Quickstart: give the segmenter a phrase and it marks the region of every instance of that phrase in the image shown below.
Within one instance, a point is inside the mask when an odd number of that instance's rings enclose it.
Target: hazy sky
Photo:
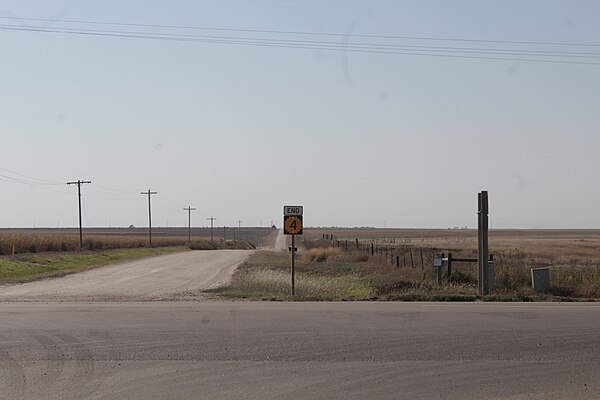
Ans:
[[[167,28],[8,19],[0,19],[0,182],[1,192],[0,227],[77,226],[77,189],[64,183],[82,178],[93,183],[83,186],[84,226],[147,226],[147,198],[139,193],[149,188],[159,193],[153,199],[153,225],[183,226],[188,218],[182,207],[193,206],[192,225],[207,225],[206,217],[217,217],[216,225],[267,225],[272,220],[280,227],[283,204],[304,204],[306,226],[475,227],[477,191],[489,190],[492,228],[600,228],[600,2],[592,0],[438,1],[49,1],[0,0],[0,16],[8,17],[277,31],[271,32]],[[168,34],[171,40],[130,38],[125,32]],[[7,28],[66,29],[80,33],[34,32]],[[184,40],[177,34],[203,36],[204,42]],[[326,35],[283,34],[279,31],[338,34]],[[241,40],[256,40],[250,45],[229,44]],[[474,41],[424,40],[431,37]],[[455,54],[474,58],[438,57]],[[572,44],[550,46],[549,41]],[[411,55],[427,52],[438,56]],[[396,36],[390,38],[351,35]],[[490,42],[533,42],[537,44]]]

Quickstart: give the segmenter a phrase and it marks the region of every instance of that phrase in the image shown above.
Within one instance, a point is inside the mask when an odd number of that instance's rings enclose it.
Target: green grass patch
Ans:
[[[23,282],[47,277],[63,275],[105,265],[159,255],[185,251],[186,247],[177,247],[139,248],[94,251],[86,251],[67,253],[52,253],[19,255],[14,258],[6,256],[0,257],[0,283],[17,282]]]

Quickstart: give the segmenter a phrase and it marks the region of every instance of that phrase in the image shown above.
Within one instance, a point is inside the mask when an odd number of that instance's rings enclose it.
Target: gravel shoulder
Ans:
[[[217,250],[215,251],[192,251],[121,263],[63,277],[19,284],[0,286],[0,301],[150,301],[200,299],[205,298],[202,291],[226,284],[237,266],[253,252],[245,250]]]

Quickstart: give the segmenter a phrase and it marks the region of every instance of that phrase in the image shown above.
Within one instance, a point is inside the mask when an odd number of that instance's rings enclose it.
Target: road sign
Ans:
[[[303,231],[303,217],[300,215],[288,215],[284,217],[284,234],[289,235],[301,235]]]
[[[303,214],[303,206],[284,206],[284,216],[302,216]]]
[[[295,255],[296,251],[295,242],[295,236],[303,233],[303,206],[284,206],[284,234],[292,236],[290,251],[291,249],[291,293],[293,297],[295,294]]]

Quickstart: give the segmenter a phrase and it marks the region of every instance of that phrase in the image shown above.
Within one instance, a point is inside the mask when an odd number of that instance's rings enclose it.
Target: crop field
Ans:
[[[60,228],[54,229],[40,228],[38,229],[0,229],[0,255],[8,255],[30,253],[75,251],[79,249],[79,230],[75,228]],[[83,248],[87,250],[97,250],[127,248],[145,247],[149,245],[148,228],[90,228],[83,231]],[[188,242],[188,228],[153,228],[152,235],[152,243],[154,247],[181,246]],[[248,243],[256,247],[270,245],[275,239],[276,231],[269,228],[255,228],[249,227],[235,230],[235,241]],[[217,243],[231,243],[234,238],[233,228],[213,228],[213,241]],[[192,228],[191,233],[192,242],[207,243],[211,240],[210,228]]]

